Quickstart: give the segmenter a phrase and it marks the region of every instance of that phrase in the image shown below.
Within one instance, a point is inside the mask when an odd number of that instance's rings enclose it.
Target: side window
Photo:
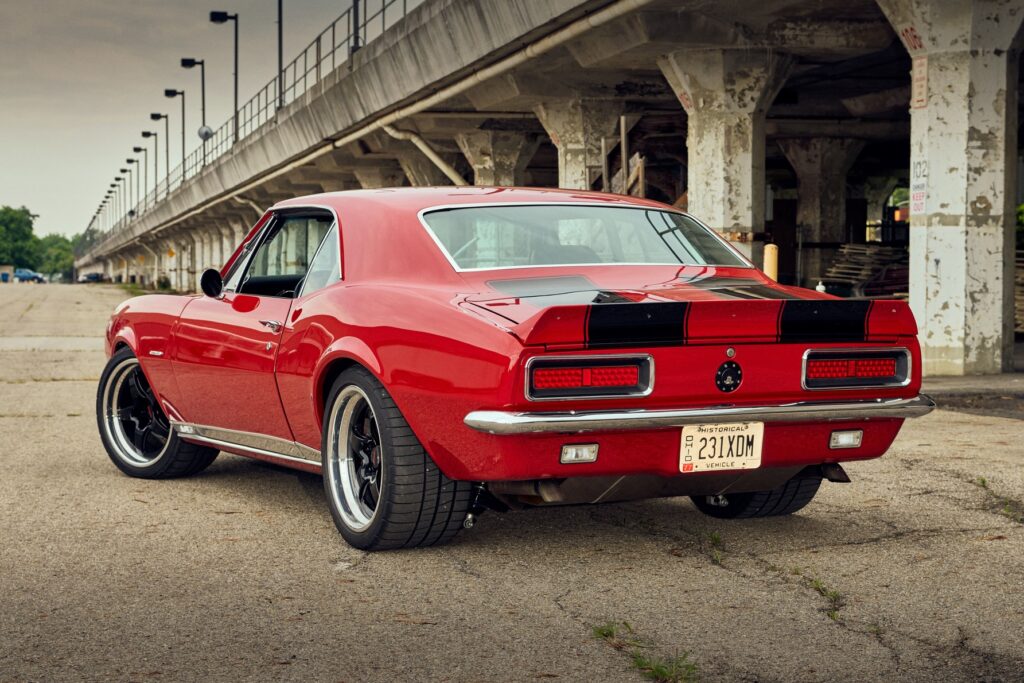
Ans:
[[[310,264],[309,269],[301,290],[301,295],[307,295],[325,287],[341,279],[340,256],[338,230],[337,223],[333,223],[320,247]]]
[[[264,240],[259,246],[249,262],[238,289],[242,293],[271,296],[294,297],[307,273],[314,254],[333,223],[333,218],[325,213],[312,216],[284,216],[277,219]]]

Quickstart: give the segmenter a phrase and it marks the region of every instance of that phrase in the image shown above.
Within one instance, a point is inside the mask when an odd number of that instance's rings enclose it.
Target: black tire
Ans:
[[[377,379],[360,366],[343,371],[334,382],[325,405],[322,435],[323,479],[328,505],[336,526],[347,543],[362,550],[382,550],[436,545],[450,541],[462,527],[470,508],[473,483],[449,479],[438,468],[410,428],[388,392]]]
[[[126,347],[113,354],[101,375],[96,398],[97,425],[103,445],[112,462],[124,473],[133,477],[149,479],[162,479],[188,476],[197,473],[210,465],[218,455],[218,450],[181,441],[173,430],[153,394],[148,382],[132,350]],[[142,425],[148,419],[148,425]]]
[[[815,497],[822,479],[816,476],[797,476],[771,491],[725,494],[718,496],[692,496],[691,499],[698,510],[709,516],[722,519],[734,519],[790,515],[804,508]]]

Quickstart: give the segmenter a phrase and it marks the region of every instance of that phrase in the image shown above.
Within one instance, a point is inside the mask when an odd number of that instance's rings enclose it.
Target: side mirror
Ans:
[[[222,294],[224,284],[220,272],[215,269],[206,269],[203,273],[200,280],[200,286],[203,293],[212,298],[220,298]]]

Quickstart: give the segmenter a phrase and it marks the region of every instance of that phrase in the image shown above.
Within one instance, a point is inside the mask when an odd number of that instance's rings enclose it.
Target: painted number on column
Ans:
[[[910,199],[910,212],[911,216],[926,214],[927,208],[928,162],[923,160],[912,161],[911,176]]]

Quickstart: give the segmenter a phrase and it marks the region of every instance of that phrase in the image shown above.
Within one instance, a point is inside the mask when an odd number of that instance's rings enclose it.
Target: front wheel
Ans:
[[[741,493],[730,493],[711,496],[691,496],[694,505],[703,513],[714,518],[733,519],[789,515],[801,510],[815,497],[822,479],[816,476],[798,476],[769,491]]]
[[[101,440],[111,460],[123,472],[133,477],[152,479],[180,477],[194,474],[208,467],[218,455],[218,450],[181,441],[173,430],[134,354],[128,347],[115,352],[108,362],[101,376],[97,394],[97,419]]]
[[[352,546],[366,550],[378,550],[435,545],[450,540],[463,525],[469,511],[473,487],[471,483],[449,479],[439,470],[416,437],[389,394],[377,379],[362,368],[355,367],[342,372],[335,382],[326,403],[322,434],[323,477],[326,496],[333,519],[343,538]]]

